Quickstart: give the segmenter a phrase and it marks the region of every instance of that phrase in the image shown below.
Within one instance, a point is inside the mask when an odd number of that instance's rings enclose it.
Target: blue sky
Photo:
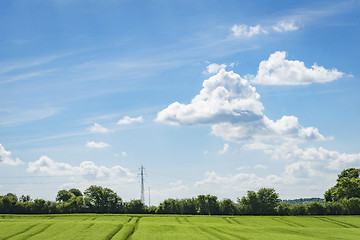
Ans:
[[[84,190],[92,184],[110,187],[125,200],[140,199],[139,168],[143,164],[146,169],[146,191],[151,187],[151,204],[157,204],[167,198],[184,198],[206,193],[235,200],[250,190],[257,190],[261,187],[274,187],[282,199],[306,197],[322,197],[324,192],[335,183],[338,173],[349,167],[359,167],[360,161],[359,139],[360,101],[359,65],[360,39],[359,1],[166,1],[100,1],[62,0],[8,1],[0,1],[0,195],[12,192],[18,195],[27,194],[34,198],[54,200],[58,190],[75,187]]]

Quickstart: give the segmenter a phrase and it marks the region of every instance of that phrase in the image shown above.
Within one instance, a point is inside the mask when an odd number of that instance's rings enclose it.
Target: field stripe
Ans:
[[[231,220],[240,225],[242,225],[242,223],[241,223],[236,219],[234,217],[230,217]]]
[[[230,224],[234,224],[233,223],[229,218],[230,217],[222,217],[223,220]]]
[[[41,229],[38,230],[40,231],[35,232],[28,237],[29,238],[33,237],[47,230],[50,226],[54,224],[54,223],[50,224],[49,224],[44,227]]]
[[[21,231],[9,236],[8,236],[4,238],[0,238],[4,240],[9,239],[16,236],[24,233],[30,230],[40,224],[33,224],[35,225],[31,225],[31,226],[26,228]]]
[[[240,236],[236,234],[229,232],[227,232],[221,229],[214,227],[212,227],[213,229],[224,234],[234,237],[237,239],[248,240],[249,238],[242,236]]]
[[[222,235],[222,234],[215,230],[215,231],[212,229],[206,227],[200,226],[197,227],[203,232],[216,238],[217,239],[222,240],[222,239],[227,240],[230,239],[226,237]]]
[[[116,229],[115,229],[111,232],[105,237],[105,240],[109,240],[113,238],[123,227],[123,224],[119,224],[121,225],[118,225]]]
[[[345,228],[359,228],[359,227],[349,223],[347,223],[340,221],[332,219],[330,219],[326,217],[315,217],[318,219],[322,220],[322,221],[334,224],[341,226]]]
[[[132,235],[133,235],[136,230],[138,225],[141,218],[142,217],[138,217],[135,221],[135,223],[131,232],[125,239],[126,240],[128,240],[131,236]]]
[[[275,217],[271,219],[273,220],[280,223],[285,224],[292,227],[304,227],[304,226],[297,223],[292,222],[284,219],[281,217]]]
[[[126,240],[128,239],[133,235],[137,228],[141,217],[131,217],[122,227],[122,228],[113,235],[110,239],[117,239]]]

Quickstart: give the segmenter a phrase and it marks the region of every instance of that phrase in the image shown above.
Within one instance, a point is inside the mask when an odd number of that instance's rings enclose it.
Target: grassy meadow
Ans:
[[[201,216],[167,215],[108,215],[86,214],[74,214],[70,215],[0,215],[0,239],[9,239],[13,240],[28,239],[143,239],[357,239],[360,233],[360,216]]]

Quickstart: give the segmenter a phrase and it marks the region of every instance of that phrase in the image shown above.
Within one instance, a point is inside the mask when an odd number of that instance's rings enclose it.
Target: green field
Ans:
[[[221,239],[358,239],[360,234],[360,216],[194,216],[172,215],[107,215],[85,214],[75,214],[71,215],[0,215],[0,239],[98,239]]]

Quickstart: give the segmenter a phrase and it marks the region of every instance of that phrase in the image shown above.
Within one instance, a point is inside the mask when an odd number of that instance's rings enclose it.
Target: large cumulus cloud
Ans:
[[[264,108],[259,95],[254,87],[248,81],[232,71],[228,72],[222,68],[218,73],[203,82],[203,87],[198,95],[193,98],[189,104],[185,104],[177,102],[173,103],[158,113],[156,120],[162,122],[172,125],[192,125],[207,124],[211,126],[213,134],[229,141],[255,140],[259,141],[274,140],[280,141],[297,140],[301,141],[319,139],[324,139],[317,128],[301,126],[296,116],[284,116],[280,119],[275,121],[268,118],[263,112]]]

